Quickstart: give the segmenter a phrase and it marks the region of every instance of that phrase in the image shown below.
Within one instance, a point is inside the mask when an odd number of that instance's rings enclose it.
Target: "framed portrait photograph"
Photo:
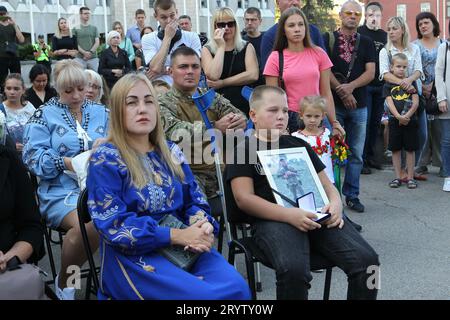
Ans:
[[[309,193],[314,193],[315,207],[319,209],[329,203],[327,196],[313,165],[305,147],[299,147],[293,148],[257,151],[257,154],[274,195],[277,204],[287,207],[294,207],[297,203],[297,199]]]

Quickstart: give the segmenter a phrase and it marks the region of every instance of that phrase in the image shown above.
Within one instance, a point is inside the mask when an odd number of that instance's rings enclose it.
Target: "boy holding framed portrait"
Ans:
[[[258,86],[253,92],[250,102],[250,116],[255,126],[255,133],[236,146],[234,163],[227,165],[226,184],[231,188],[237,207],[251,217],[252,235],[261,250],[276,271],[277,299],[307,299],[311,279],[309,257],[311,248],[326,257],[348,275],[348,299],[377,299],[377,289],[369,289],[366,283],[370,274],[366,272],[369,266],[379,266],[378,255],[342,215],[342,202],[338,192],[325,173],[323,164],[310,146],[304,140],[284,134],[288,120],[288,110],[286,94],[281,88],[268,86]],[[279,165],[284,161],[294,169],[283,170],[290,172],[286,178],[292,179],[292,174],[297,174],[304,193],[314,192],[316,200],[320,194],[311,189],[323,190],[324,207],[320,211],[330,213],[331,217],[321,224],[314,221],[317,217],[314,212],[297,207],[278,204],[269,182],[277,168],[266,170],[268,165],[261,164],[255,152],[269,150],[269,154],[278,154]],[[301,148],[308,158],[296,157],[282,149]],[[292,194],[282,189],[278,192],[295,200]],[[311,182],[303,178],[309,175],[319,177]],[[279,181],[281,189],[284,184]]]

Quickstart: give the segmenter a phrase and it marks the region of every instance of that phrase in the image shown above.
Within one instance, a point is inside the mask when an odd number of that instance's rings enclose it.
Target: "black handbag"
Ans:
[[[429,115],[439,115],[441,112],[439,108],[437,100],[435,95],[433,94],[431,94],[429,98],[424,97],[424,104],[425,112]]]
[[[5,52],[11,55],[16,56],[18,47],[16,42],[6,42]]]
[[[189,271],[202,253],[196,253],[186,250],[182,246],[176,245],[170,245],[170,246],[159,249],[158,252],[167,259],[171,262],[185,271]],[[169,214],[159,221],[159,226],[169,227],[170,228],[183,229],[187,227],[184,223],[172,215]]]

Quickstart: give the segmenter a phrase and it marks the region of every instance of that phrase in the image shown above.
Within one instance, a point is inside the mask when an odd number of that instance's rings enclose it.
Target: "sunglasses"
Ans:
[[[224,28],[226,27],[231,28],[235,27],[236,23],[236,21],[231,21],[227,22],[217,22],[216,25],[218,28]]]
[[[352,11],[348,10],[350,11],[346,11],[342,12],[347,16],[349,16],[356,15],[354,16],[359,17],[363,14],[361,12],[357,11]]]

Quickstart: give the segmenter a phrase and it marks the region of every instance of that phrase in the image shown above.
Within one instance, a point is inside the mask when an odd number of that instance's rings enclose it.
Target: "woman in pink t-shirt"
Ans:
[[[319,47],[313,45],[310,38],[308,22],[304,14],[300,9],[294,7],[285,11],[281,16],[279,23],[274,49],[267,61],[263,73],[266,79],[266,84],[268,85],[284,87],[288,97],[289,115],[289,121],[288,126],[290,133],[299,130],[298,115],[299,103],[305,96],[312,95],[320,95],[327,99],[327,114],[329,122],[332,124],[333,134],[345,135],[342,127],[336,119],[334,103],[330,87],[330,72],[332,64],[327,54]],[[283,81],[279,81],[279,52],[283,52],[283,70],[282,75]]]

